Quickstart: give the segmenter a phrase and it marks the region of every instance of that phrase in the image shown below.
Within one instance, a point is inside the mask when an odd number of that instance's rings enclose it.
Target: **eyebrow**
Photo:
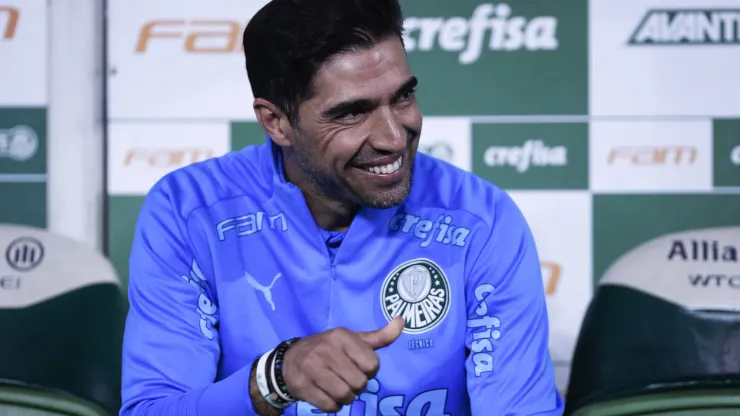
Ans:
[[[348,113],[368,111],[377,105],[377,101],[375,100],[364,98],[359,98],[340,102],[325,110],[321,113],[322,118],[330,120],[344,115]],[[393,95],[394,100],[401,95],[414,89],[418,84],[418,80],[415,76],[411,76]]]

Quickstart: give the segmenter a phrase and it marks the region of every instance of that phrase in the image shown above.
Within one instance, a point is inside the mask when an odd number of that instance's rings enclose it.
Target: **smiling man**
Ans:
[[[557,392],[548,347],[548,323],[538,257],[527,222],[508,195],[493,185],[437,159],[416,152],[423,122],[415,95],[417,83],[404,52],[401,11],[397,0],[272,0],[254,16],[244,32],[244,48],[256,117],[268,135],[267,142],[184,168],[165,176],[149,193],[139,216],[130,261],[129,297],[131,305],[125,332],[121,415],[313,415],[321,411],[346,416],[393,415],[562,415],[563,403]]]

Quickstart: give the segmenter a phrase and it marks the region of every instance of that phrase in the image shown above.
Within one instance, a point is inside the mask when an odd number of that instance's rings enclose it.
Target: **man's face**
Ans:
[[[301,104],[298,110],[299,123],[295,130],[293,144],[296,155],[304,171],[326,196],[375,208],[390,208],[404,201],[410,190],[413,164],[423,121],[414,94],[416,80],[412,75],[401,41],[394,38],[376,44],[372,49],[352,51],[332,58],[320,67],[313,80],[313,96]]]

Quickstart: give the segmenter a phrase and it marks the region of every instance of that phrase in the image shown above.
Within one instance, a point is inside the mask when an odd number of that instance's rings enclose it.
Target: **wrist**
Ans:
[[[254,364],[255,381],[261,397],[272,407],[281,411],[293,405],[297,400],[289,392],[283,376],[283,362],[287,351],[298,338],[293,339],[281,342],[278,346],[262,355]]]
[[[249,391],[249,395],[256,413],[261,416],[279,416],[283,413],[283,409],[278,409],[272,406],[262,395],[257,384],[257,366],[259,358],[253,361],[250,372]]]

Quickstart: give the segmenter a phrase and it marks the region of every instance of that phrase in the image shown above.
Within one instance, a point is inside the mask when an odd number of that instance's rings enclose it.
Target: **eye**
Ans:
[[[355,110],[347,112],[339,117],[338,118],[339,121],[352,121],[357,119],[364,115],[364,112],[359,110]]]
[[[399,97],[399,101],[411,101],[415,100],[416,93],[416,89],[410,89],[412,90],[404,91]]]

